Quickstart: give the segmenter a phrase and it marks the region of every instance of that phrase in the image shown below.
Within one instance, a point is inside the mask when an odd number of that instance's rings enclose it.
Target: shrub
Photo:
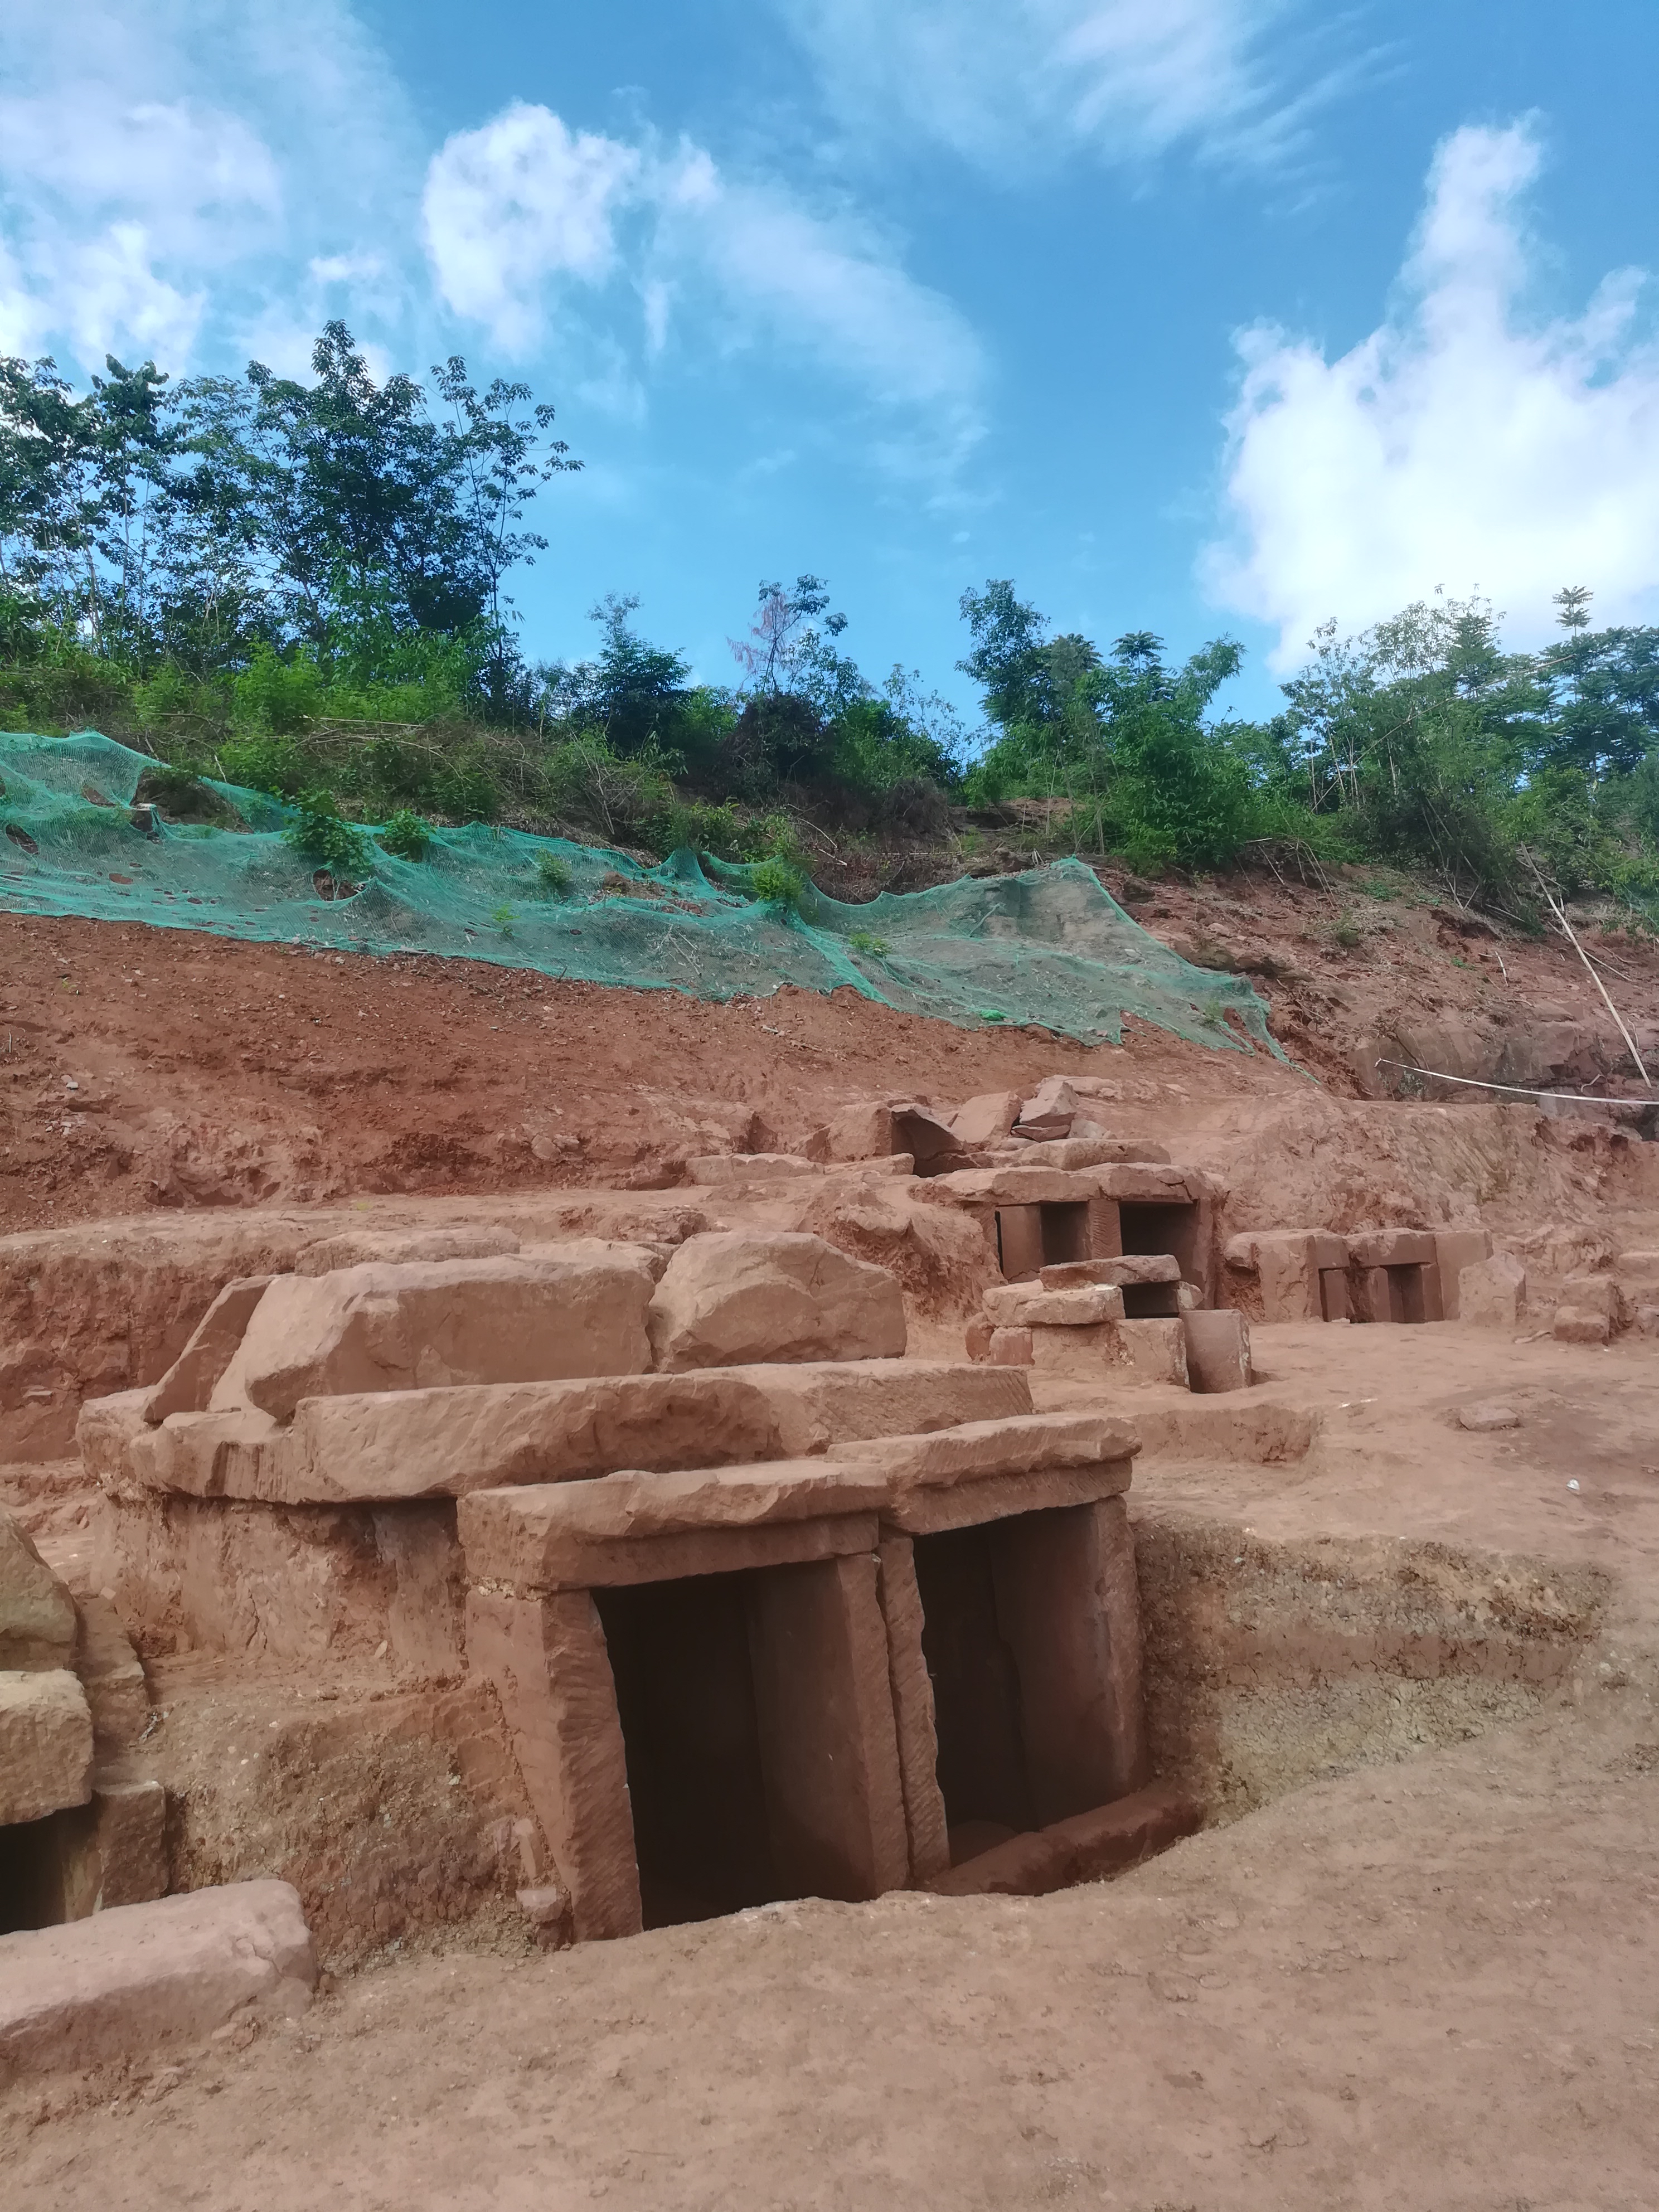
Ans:
[[[297,818],[283,831],[283,842],[307,861],[337,874],[366,874],[373,866],[373,848],[366,835],[340,817],[333,797],[325,791],[313,789],[301,793],[297,800]]]
[[[798,909],[805,888],[805,880],[799,872],[783,860],[774,858],[757,862],[752,871],[750,879],[754,897],[763,903],[777,905],[786,909]]]
[[[409,809],[401,809],[392,814],[380,832],[379,842],[385,850],[395,857],[411,862],[423,861],[434,843],[431,826],[420,816]]]
[[[848,942],[853,950],[875,957],[885,956],[891,950],[889,941],[877,934],[859,929],[849,935]]]
[[[490,920],[503,938],[510,939],[513,936],[516,916],[510,904],[503,902],[492,910]]]
[[[545,899],[563,899],[569,896],[574,886],[574,878],[569,864],[556,854],[543,852],[538,854],[535,861],[538,895]]]

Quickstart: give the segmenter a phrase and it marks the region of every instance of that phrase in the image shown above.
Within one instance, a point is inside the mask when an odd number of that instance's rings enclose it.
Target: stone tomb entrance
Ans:
[[[861,1609],[877,1624],[873,1562],[831,1559],[599,1589],[593,1597],[607,1647],[623,1741],[644,1927],[704,1919],[781,1899],[812,1895],[849,1900],[871,1897],[882,1887],[864,1792],[839,1786],[863,1765],[858,1700],[850,1692],[852,1613]]]

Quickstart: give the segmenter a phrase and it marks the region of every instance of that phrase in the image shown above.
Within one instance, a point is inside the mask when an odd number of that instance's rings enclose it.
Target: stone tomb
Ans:
[[[85,1408],[82,1446],[110,1502],[99,1570],[128,1616],[237,1664],[371,1665],[428,1678],[465,1671],[495,1686],[552,1872],[534,1892],[538,1923],[592,1937],[800,1893],[854,1899],[945,1877],[970,1887],[978,1850],[1116,1804],[1146,1780],[1133,1559],[1124,1504],[1135,1437],[1104,1415],[1033,1416],[1025,1377],[1007,1369],[909,1361],[891,1279],[805,1237],[777,1237],[778,1253],[710,1247],[658,1271],[633,1247],[371,1269],[231,1286],[160,1385]],[[752,1355],[746,1366],[696,1366],[731,1346]],[[465,1310],[475,1297],[501,1309],[499,1331]],[[616,1371],[573,1375],[573,1363],[598,1357]],[[764,1358],[770,1313],[782,1358]]]

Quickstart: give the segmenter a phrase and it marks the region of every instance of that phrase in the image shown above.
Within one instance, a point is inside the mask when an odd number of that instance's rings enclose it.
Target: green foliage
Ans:
[[[542,851],[536,859],[537,892],[539,896],[550,900],[562,900],[569,896],[574,887],[574,876],[568,863],[557,854]]]
[[[805,890],[805,879],[799,871],[783,860],[775,858],[757,862],[752,869],[750,881],[754,897],[760,902],[775,905],[787,910],[798,910]]]
[[[392,813],[380,833],[379,842],[383,848],[393,856],[409,862],[424,861],[434,841],[431,826],[424,818],[410,809],[399,809]]]
[[[296,818],[283,831],[283,842],[307,861],[337,875],[365,875],[373,868],[373,849],[369,839],[358,829],[341,817],[331,793],[312,788],[298,794]]]
[[[850,933],[848,942],[852,949],[872,957],[884,957],[890,951],[890,942],[877,934],[861,929]]]
[[[512,939],[517,916],[510,904],[504,902],[492,909],[490,921],[503,939]]]

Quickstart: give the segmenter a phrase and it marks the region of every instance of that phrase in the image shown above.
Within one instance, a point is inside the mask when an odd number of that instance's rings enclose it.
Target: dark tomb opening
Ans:
[[[1183,1279],[1203,1285],[1199,1246],[1199,1208],[1194,1203],[1161,1203],[1123,1201],[1119,1209],[1122,1254],[1135,1256],[1171,1255],[1176,1259]]]

